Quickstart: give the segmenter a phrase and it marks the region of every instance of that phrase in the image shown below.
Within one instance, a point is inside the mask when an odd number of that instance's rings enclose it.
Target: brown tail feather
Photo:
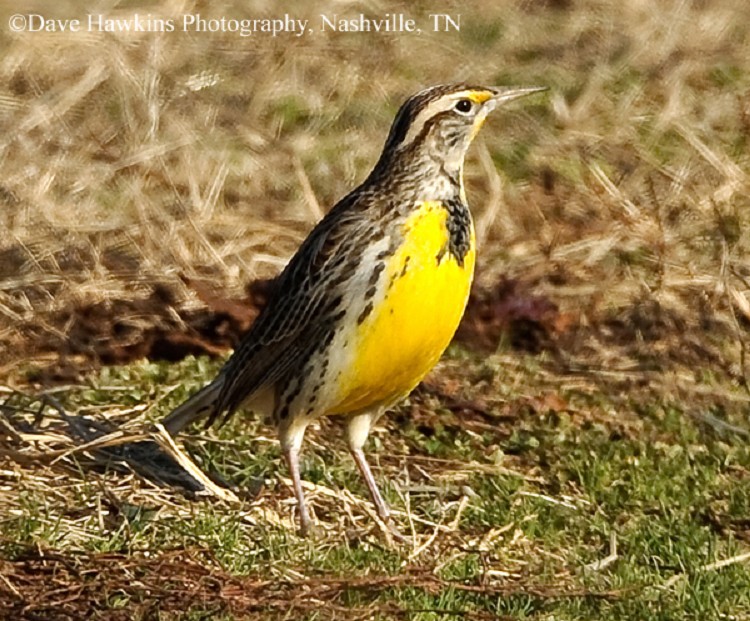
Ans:
[[[203,388],[175,409],[164,419],[162,424],[171,435],[175,435],[192,423],[208,417],[213,414],[217,400],[223,384],[223,378],[220,376]]]

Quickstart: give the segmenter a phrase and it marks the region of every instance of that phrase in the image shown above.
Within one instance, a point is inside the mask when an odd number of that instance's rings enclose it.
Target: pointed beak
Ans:
[[[490,99],[486,100],[478,114],[476,115],[473,128],[468,141],[473,140],[489,114],[498,106],[517,99],[533,94],[549,90],[549,87],[492,87],[485,90],[491,91],[493,95]]]
[[[494,97],[490,100],[495,106],[507,103],[511,101],[537,93],[543,92],[549,90],[549,87],[493,87],[491,90],[495,93]]]

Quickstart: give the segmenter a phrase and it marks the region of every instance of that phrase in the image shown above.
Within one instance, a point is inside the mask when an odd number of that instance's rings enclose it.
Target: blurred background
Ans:
[[[548,85],[551,91],[496,112],[472,149],[466,167],[466,184],[481,244],[476,289],[460,338],[487,350],[510,347],[549,351],[564,369],[622,374],[653,372],[691,385],[697,372],[721,373],[742,384],[750,302],[747,141],[750,130],[750,10],[743,1],[542,0],[446,2],[439,11],[459,19],[460,30],[432,32],[429,2],[174,2],[56,2],[0,3],[0,371],[3,379],[50,381],[79,377],[93,366],[147,356],[174,359],[188,353],[221,353],[248,327],[274,277],[321,215],[365,177],[376,160],[397,107],[412,93],[434,83],[465,81],[494,85]],[[205,19],[307,18],[313,31],[302,36],[181,31],[184,14],[199,14]],[[322,32],[320,15],[375,19],[400,12],[423,28],[421,33]],[[88,13],[119,20],[175,20],[174,32],[97,32],[85,28]],[[58,20],[81,19],[82,32],[11,32],[8,19],[18,11]]]

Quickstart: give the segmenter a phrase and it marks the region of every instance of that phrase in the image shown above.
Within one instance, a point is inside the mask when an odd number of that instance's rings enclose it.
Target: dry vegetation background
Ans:
[[[405,97],[429,84],[457,81],[505,85],[548,85],[551,92],[500,109],[486,125],[466,163],[467,191],[481,241],[477,285],[458,339],[471,362],[449,361],[415,400],[428,428],[436,423],[435,403],[465,414],[455,425],[478,435],[493,427],[514,433],[516,406],[536,411],[565,409],[559,396],[534,393],[532,382],[605,393],[602,411],[618,411],[633,400],[672,399],[710,426],[742,433],[747,426],[746,350],[750,325],[749,188],[750,90],[750,9],[744,0],[537,0],[448,2],[439,10],[461,17],[461,32],[412,35],[321,33],[301,37],[210,33],[10,33],[6,20],[19,6],[0,0],[0,383],[31,392],[67,383],[106,385],[114,376],[91,380],[99,366],[146,357],[176,359],[187,353],[223,354],[250,323],[268,285],[321,215],[366,175],[379,153],[393,115]],[[256,579],[253,565],[232,565],[220,579],[228,591],[212,592],[214,559],[195,554],[134,560],[112,543],[112,557],[84,558],[92,574],[124,584],[138,571],[152,594],[164,589],[163,605],[178,612],[185,602],[158,581],[164,575],[213,602],[236,596],[236,610],[252,611],[262,596],[278,608],[293,597],[305,615],[319,609],[302,595],[313,592],[345,617],[345,586],[330,577],[292,587]],[[165,2],[25,2],[22,12],[69,18],[99,12],[122,18],[137,13],[165,18],[200,12],[205,18],[293,15],[317,23],[320,12],[376,16],[402,11],[426,24],[432,2]],[[69,447],[50,430],[40,444],[13,444],[20,438],[4,427],[9,484],[0,489],[0,507],[18,509],[14,481],[24,479],[24,492],[67,506],[71,495],[51,489],[71,472],[58,469],[20,476],[16,465],[41,454],[59,469]],[[80,579],[63,555],[33,560],[17,583],[41,601],[53,574],[62,582]],[[99,504],[98,514],[61,512],[66,544],[83,548],[105,513]],[[430,572],[393,574],[384,585],[439,593],[444,584]],[[500,396],[480,370],[470,379],[463,373],[490,350],[510,388]],[[108,479],[113,494],[76,487],[88,505],[140,493],[132,478]],[[195,509],[161,488],[151,502],[188,520]],[[137,404],[156,394],[140,387],[138,393],[112,416],[118,424],[144,412]],[[341,498],[316,488],[318,512],[332,520],[343,511]],[[519,460],[516,465],[544,493],[544,469]],[[346,495],[351,522],[369,523],[364,503]],[[624,414],[616,433],[637,437],[641,422]],[[566,565],[552,598],[575,592]],[[382,467],[399,473],[398,452],[381,451]],[[515,539],[506,545],[519,557],[542,559]],[[264,513],[291,517],[276,493]],[[149,389],[184,380],[159,370]],[[103,587],[97,581],[76,592],[79,599],[94,598]],[[500,411],[500,422],[481,419],[484,406]],[[283,565],[273,575],[293,579],[302,575]],[[404,609],[387,604],[381,618],[396,618]],[[537,356],[530,367],[519,361],[522,349]],[[588,421],[589,409],[571,410],[570,417]],[[82,430],[78,440],[96,437],[92,427]],[[487,453],[470,465],[482,473]],[[506,592],[504,583],[487,591],[499,597]],[[365,580],[348,588],[366,590],[374,585]],[[328,450],[315,433],[314,451]],[[184,545],[168,538],[155,546]],[[442,469],[426,458],[420,467]]]
[[[747,137],[750,130],[748,11],[744,2],[589,2],[528,0],[486,7],[481,2],[446,5],[446,12],[461,13],[462,31],[418,36],[316,33],[302,38],[179,33],[153,34],[2,34],[0,69],[0,277],[0,367],[4,376],[18,377],[19,368],[58,359],[60,353],[90,355],[103,341],[137,339],[141,328],[158,320],[179,324],[174,312],[204,304],[186,278],[229,297],[240,297],[247,282],[276,274],[321,213],[364,177],[378,154],[394,111],[407,95],[430,83],[463,80],[493,84],[549,84],[550,100],[527,101],[496,114],[469,159],[467,181],[481,240],[480,285],[494,282],[500,274],[523,281],[572,315],[565,318],[569,354],[612,370],[637,368],[655,356],[711,364],[741,378],[740,351],[750,310],[747,256]],[[161,18],[199,11],[205,17],[254,17],[272,8],[263,4],[160,2],[106,4],[106,10],[119,18],[137,11]],[[373,3],[274,3],[272,12],[316,20],[321,11],[377,14],[399,10],[399,4]],[[27,3],[25,11],[65,17],[85,15],[83,5]],[[86,327],[116,313],[118,329]],[[407,12],[424,20],[430,5],[417,2]],[[157,292],[152,304],[117,306],[117,301],[149,298]],[[4,20],[15,5],[4,4]]]

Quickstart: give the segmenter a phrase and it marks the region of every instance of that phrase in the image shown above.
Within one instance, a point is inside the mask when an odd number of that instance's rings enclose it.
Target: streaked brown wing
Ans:
[[[317,346],[322,334],[342,310],[342,274],[355,269],[359,262],[363,248],[360,239],[369,237],[367,229],[374,226],[356,205],[356,191],[339,203],[311,232],[280,276],[274,295],[222,370],[225,380],[215,410],[206,425],[211,425],[223,413],[227,419],[249,397],[262,387],[272,385],[285,377],[305,355]]]

